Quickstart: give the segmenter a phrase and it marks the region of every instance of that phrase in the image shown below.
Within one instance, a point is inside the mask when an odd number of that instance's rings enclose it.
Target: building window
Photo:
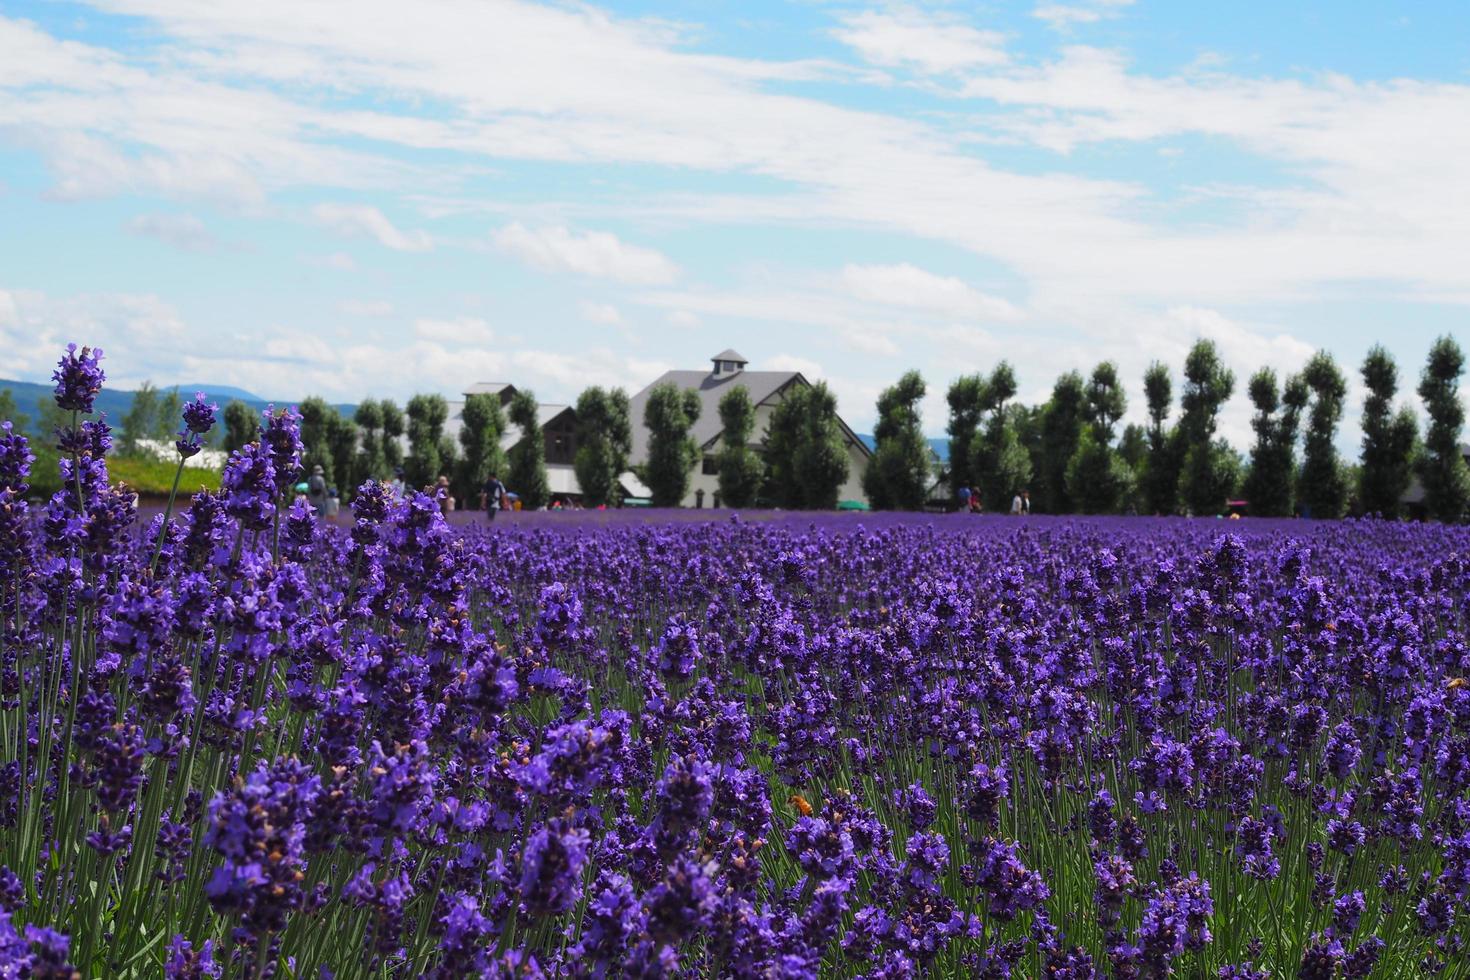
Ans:
[[[718,475],[718,457],[713,455],[707,455],[703,457],[701,471],[703,475]]]

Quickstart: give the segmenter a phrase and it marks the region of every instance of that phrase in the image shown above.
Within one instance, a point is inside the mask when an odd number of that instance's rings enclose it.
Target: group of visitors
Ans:
[[[979,490],[965,486],[958,489],[959,509],[972,514],[978,514],[983,513],[983,506]],[[1013,496],[1009,512],[1013,516],[1022,516],[1031,514],[1031,504],[1028,489],[1022,488]]]

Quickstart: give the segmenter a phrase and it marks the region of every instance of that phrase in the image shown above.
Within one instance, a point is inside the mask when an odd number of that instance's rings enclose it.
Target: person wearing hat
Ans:
[[[309,502],[318,516],[324,516],[327,507],[328,495],[328,486],[325,479],[323,467],[318,464],[313,467],[311,475],[307,482],[307,497]]]

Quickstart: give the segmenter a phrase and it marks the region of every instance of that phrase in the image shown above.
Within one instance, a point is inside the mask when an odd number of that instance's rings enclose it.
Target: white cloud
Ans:
[[[1040,3],[1032,10],[1032,16],[1047,22],[1053,29],[1066,30],[1078,24],[1093,23],[1106,18],[1117,16],[1120,8],[1131,6],[1134,0],[1090,0],[1090,2],[1074,3]]]
[[[871,63],[885,67],[911,67],[929,74],[945,74],[965,69],[1003,64],[1008,60],[1002,33],[976,29],[955,18],[927,12],[906,5],[883,10],[867,10],[842,17],[843,26],[833,33]]]
[[[608,325],[620,325],[625,322],[617,307],[611,304],[588,301],[583,301],[578,305],[582,318],[590,322]]]
[[[825,374],[821,365],[809,359],[786,353],[779,353],[765,360],[762,369],[777,371],[796,371],[801,373],[810,381],[814,382],[823,378]]]
[[[143,349],[151,362],[164,368],[177,363],[190,332],[180,314],[173,306],[154,294],[116,293],[90,293],[58,297],[37,290],[0,290],[0,376],[22,379],[45,380],[67,343],[72,342],[104,350],[103,366],[112,383],[130,386],[148,377],[132,352]]]
[[[677,265],[660,252],[624,242],[611,233],[592,231],[577,233],[563,226],[551,226],[532,230],[517,221],[496,230],[492,241],[499,248],[536,267],[551,271],[567,271],[586,276],[634,284],[661,284],[672,282],[678,275]]]
[[[341,312],[350,316],[365,317],[386,317],[392,315],[394,308],[392,303],[384,300],[361,300],[349,299],[339,303],[338,308]]]
[[[700,325],[700,318],[692,312],[685,310],[674,310],[668,313],[667,318],[668,323],[673,326],[683,328],[692,328]]]
[[[127,228],[133,234],[157,239],[183,251],[206,252],[215,250],[220,244],[201,219],[191,214],[163,214],[139,214],[128,222]]]
[[[1014,320],[1020,318],[1020,310],[1007,300],[982,293],[957,278],[937,275],[907,263],[891,265],[846,265],[841,272],[842,285],[855,297],[861,300],[928,311],[944,315],[969,319],[996,320]]]
[[[480,318],[464,316],[452,319],[443,319],[421,318],[414,322],[414,335],[423,340],[470,346],[491,346],[495,341],[495,333],[486,321]]]
[[[333,203],[322,203],[312,209],[313,216],[318,223],[342,235],[373,238],[385,247],[397,251],[417,252],[431,249],[434,243],[428,233],[421,230],[406,232],[399,229],[377,208],[369,205]]]

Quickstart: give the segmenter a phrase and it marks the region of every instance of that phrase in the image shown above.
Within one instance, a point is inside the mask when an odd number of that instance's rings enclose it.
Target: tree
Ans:
[[[1225,441],[1214,439],[1219,410],[1234,390],[1234,373],[1225,367],[1213,342],[1202,338],[1194,344],[1186,358],[1177,437],[1180,441],[1175,451],[1181,453],[1180,496],[1191,511],[1198,514],[1220,513],[1232,492],[1239,475],[1239,459]]]
[[[223,447],[227,453],[232,453],[246,445],[258,440],[260,429],[260,417],[257,411],[242,401],[232,400],[225,407],[223,417],[225,433]]]
[[[1401,499],[1411,484],[1418,423],[1411,410],[1405,407],[1395,414],[1392,405],[1398,383],[1397,367],[1391,355],[1380,345],[1374,345],[1360,369],[1368,393],[1363,407],[1361,467],[1358,486],[1360,503],[1364,512],[1392,519],[1399,517],[1402,510]]]
[[[344,499],[349,499],[356,488],[351,482],[354,476],[358,452],[358,425],[335,410],[329,418],[326,440],[328,453],[332,462],[333,478],[330,482]]]
[[[1298,495],[1305,511],[1311,516],[1323,518],[1339,518],[1346,512],[1348,485],[1345,472],[1334,445],[1336,429],[1342,413],[1347,383],[1329,352],[1319,351],[1310,360],[1300,375],[1313,395],[1305,436],[1303,460]]]
[[[722,429],[721,439],[722,447],[717,458],[719,491],[720,499],[725,506],[733,508],[748,508],[754,504],[764,475],[762,461],[748,445],[756,422],[755,409],[745,385],[734,385],[719,401],[719,411]]]
[[[1077,507],[1085,513],[1110,513],[1119,509],[1121,502],[1132,490],[1132,473],[1113,449],[1112,442],[1116,424],[1126,410],[1126,397],[1119,380],[1116,364],[1104,361],[1095,368],[1085,390],[1085,399],[1082,415],[1088,425],[1067,467],[1066,480],[1068,494]]]
[[[13,394],[9,389],[0,389],[0,422],[7,421],[12,422],[14,432],[21,435],[27,431],[27,417],[19,413]]]
[[[979,482],[973,466],[974,443],[977,439],[986,401],[986,380],[981,374],[972,374],[955,379],[948,388],[947,399],[950,415],[947,431],[949,438],[949,484],[951,492],[956,493],[963,487],[975,488]]]
[[[970,455],[975,492],[980,493],[982,501],[991,501],[994,506],[1003,506],[1011,496],[1028,485],[1032,472],[1031,457],[1020,442],[1008,404],[1018,390],[1013,368],[1003,360],[993,370],[983,387],[981,407],[986,416],[985,430],[972,444]]]
[[[1293,486],[1295,466],[1295,443],[1300,413],[1309,398],[1306,383],[1299,376],[1288,379],[1283,402],[1275,371],[1264,366],[1252,376],[1248,385],[1248,394],[1257,411],[1251,423],[1257,438],[1251,454],[1250,470],[1244,485],[1244,491],[1252,515],[1270,517],[1289,516],[1293,511]]]
[[[909,371],[894,385],[882,390],[877,402],[878,419],[874,432],[876,447],[864,476],[864,489],[874,509],[895,510],[923,510],[930,481],[931,449],[922,431],[919,404],[928,389],[918,371]]]
[[[688,491],[691,469],[699,458],[699,447],[690,436],[690,429],[700,416],[701,405],[697,391],[682,389],[670,381],[653,387],[645,405],[643,423],[649,432],[648,457],[640,475],[650,488],[652,505],[656,507],[680,507]]]
[[[461,413],[461,426],[457,436],[463,452],[455,471],[454,491],[461,500],[476,500],[491,473],[502,475],[506,473],[505,456],[500,447],[500,443],[505,424],[498,394],[483,393],[467,394]]]
[[[405,419],[402,411],[391,399],[383,399],[378,403],[383,437],[382,445],[385,468],[390,472],[394,472],[403,465],[404,457],[402,439],[405,434]]]
[[[153,427],[149,434],[151,438],[162,441],[172,441],[182,423],[183,400],[179,388],[175,387],[160,393],[157,405],[157,412],[153,419]]]
[[[1037,472],[1036,496],[1039,510],[1048,513],[1066,513],[1076,509],[1067,489],[1067,469],[1082,437],[1086,398],[1085,383],[1080,373],[1071,370],[1057,379],[1042,418],[1040,448],[1041,464]]]
[[[316,466],[321,466],[326,481],[329,485],[335,481],[334,461],[329,438],[330,429],[338,415],[337,409],[318,396],[310,396],[301,401],[297,409],[301,416],[300,427],[303,472],[310,475]]]
[[[1155,360],[1145,372],[1144,384],[1149,420],[1147,430],[1148,454],[1140,480],[1145,512],[1156,514],[1172,514],[1176,510],[1181,459],[1178,451],[1179,445],[1165,425],[1170,410],[1172,398],[1172,379],[1167,366]]]
[[[545,463],[545,441],[540,424],[536,397],[531,390],[518,390],[509,407],[509,421],[521,429],[521,438],[509,450],[509,485],[519,496],[525,508],[536,510],[549,504],[551,495]]]
[[[383,452],[382,413],[379,402],[367,398],[357,406],[353,420],[357,427],[359,434],[357,457],[353,465],[353,490],[365,482],[381,480],[388,475]]]
[[[404,464],[407,485],[419,489],[434,484],[451,461],[444,458],[443,426],[448,416],[447,403],[442,396],[431,394],[417,394],[410,399],[406,408],[409,451]],[[455,455],[452,440],[448,445],[450,456]]]
[[[1130,468],[1136,481],[1142,478],[1147,464],[1149,450],[1148,431],[1146,427],[1131,423],[1126,425],[1118,443],[1118,452],[1120,457]]]
[[[779,506],[791,509],[832,509],[837,506],[840,490],[848,475],[847,450],[837,418],[835,398],[823,381],[811,386],[792,386],[773,412],[767,434],[767,495]]]
[[[1451,336],[1437,338],[1431,349],[1417,389],[1430,420],[1424,441],[1425,452],[1420,463],[1420,476],[1425,492],[1424,503],[1431,517],[1447,522],[1461,520],[1470,506],[1470,475],[1459,447],[1460,432],[1464,422],[1464,408],[1459,395],[1459,379],[1464,370],[1464,354]]]
[[[630,410],[627,395],[620,389],[605,390],[594,385],[581,393],[576,404],[578,446],[574,459],[574,469],[585,503],[589,506],[615,505],[621,502],[620,478],[627,468],[627,459],[631,449]]]
[[[133,394],[132,400],[122,419],[118,441],[120,453],[125,455],[137,453],[143,440],[154,438],[161,409],[158,389],[145,379]]]

